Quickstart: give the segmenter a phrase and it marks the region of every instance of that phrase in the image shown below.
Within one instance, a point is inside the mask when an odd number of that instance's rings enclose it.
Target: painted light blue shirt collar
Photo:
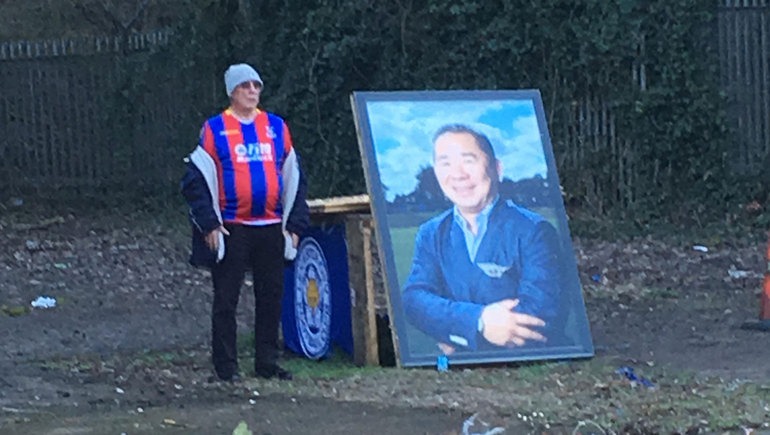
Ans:
[[[455,223],[457,223],[463,232],[464,237],[468,254],[471,261],[475,263],[475,258],[479,248],[487,229],[489,217],[493,208],[498,201],[500,195],[496,195],[494,199],[476,216],[476,220],[478,228],[477,234],[474,235],[471,230],[469,225],[461,214],[457,206],[453,206],[453,215]]]

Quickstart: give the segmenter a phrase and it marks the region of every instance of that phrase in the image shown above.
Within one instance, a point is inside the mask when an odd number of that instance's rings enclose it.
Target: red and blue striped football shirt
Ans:
[[[217,166],[219,190],[219,203],[223,221],[252,225],[267,225],[281,222],[282,208],[280,199],[283,186],[281,173],[284,161],[292,150],[292,142],[288,127],[281,117],[258,109],[252,122],[242,122],[228,109],[220,114],[209,119],[203,126],[200,145],[213,159]]]

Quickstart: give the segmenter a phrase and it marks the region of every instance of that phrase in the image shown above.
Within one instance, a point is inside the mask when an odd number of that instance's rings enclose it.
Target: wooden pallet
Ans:
[[[314,224],[322,224],[326,222],[343,222],[346,230],[346,241],[348,252],[349,286],[351,290],[351,314],[354,354],[354,362],[361,366],[366,365],[375,366],[380,364],[375,299],[374,278],[374,261],[371,250],[374,229],[369,196],[364,194],[360,195],[307,200]]]
[[[360,195],[307,200],[311,214],[329,214],[352,213],[370,213],[370,202],[368,194]]]

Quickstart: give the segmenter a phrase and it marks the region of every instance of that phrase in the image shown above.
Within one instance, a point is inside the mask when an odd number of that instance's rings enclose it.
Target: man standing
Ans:
[[[266,378],[291,379],[291,373],[277,365],[278,353],[277,344],[283,286],[284,258],[293,260],[299,236],[309,224],[309,211],[305,198],[306,189],[288,127],[282,118],[258,108],[263,82],[256,70],[246,63],[229,66],[224,75],[227,94],[230,98],[230,108],[206,121],[202,128],[199,146],[190,156],[181,189],[190,206],[190,216],[193,227],[193,253],[190,260],[193,265],[211,267],[214,289],[212,313],[212,358],[217,378],[226,381],[239,381],[236,339],[236,309],[246,269],[250,269],[253,275],[255,302],[255,375]]]
[[[448,355],[458,349],[471,351],[518,347],[532,341],[545,341],[546,322],[556,318],[560,288],[558,262],[559,244],[555,228],[541,216],[498,196],[502,168],[487,137],[466,126],[453,124],[442,127],[433,137],[434,171],[443,193],[455,206],[425,223],[418,230],[412,267],[403,289],[403,302],[407,318],[417,328],[436,339],[442,352]]]

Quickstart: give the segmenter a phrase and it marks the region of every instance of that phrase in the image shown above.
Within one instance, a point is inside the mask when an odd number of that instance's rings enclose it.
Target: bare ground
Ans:
[[[685,240],[681,237],[649,238],[620,242],[575,239],[575,249],[597,356],[591,360],[460,368],[444,373],[423,369],[348,370],[330,377],[322,364],[288,383],[250,379],[236,385],[206,382],[211,373],[208,355],[210,288],[208,273],[187,266],[187,234],[183,219],[171,227],[142,215],[81,216],[77,213],[42,215],[6,207],[0,217],[0,433],[230,433],[241,419],[256,433],[413,433],[460,434],[472,415],[478,416],[468,433],[483,433],[498,426],[508,433],[594,433],[685,433],[766,430],[770,417],[770,333],[740,329],[743,321],[757,319],[765,243],[742,240]],[[244,290],[238,319],[245,332],[251,323],[253,300]],[[629,366],[655,386],[650,389],[615,372],[621,366]],[[29,310],[30,302],[42,294],[57,299],[56,308]],[[305,363],[286,353],[286,364],[303,369]],[[695,244],[705,244],[709,252],[694,251]]]

